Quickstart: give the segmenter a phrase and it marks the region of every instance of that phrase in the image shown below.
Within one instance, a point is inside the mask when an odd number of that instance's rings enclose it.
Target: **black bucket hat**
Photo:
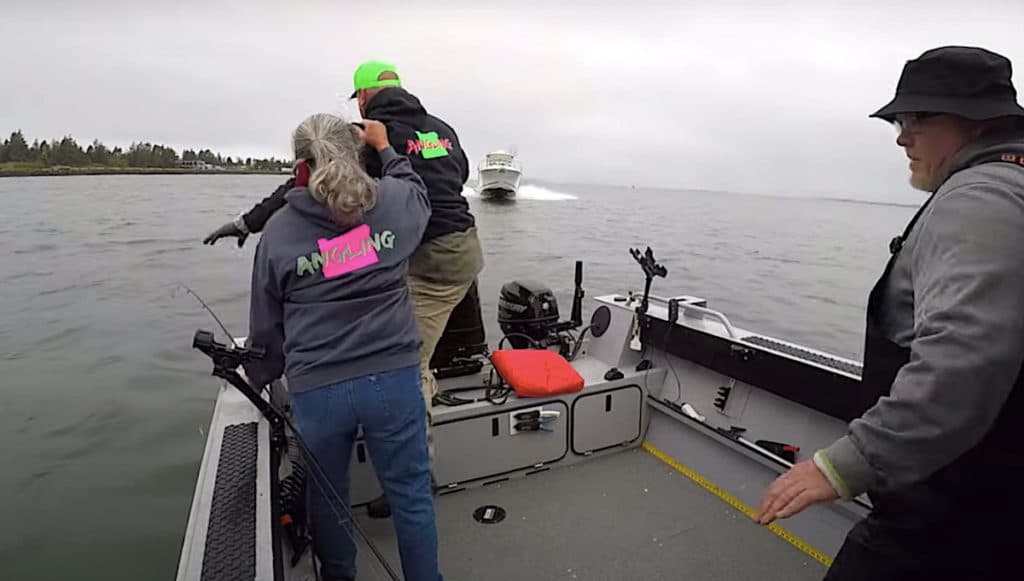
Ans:
[[[1024,109],[1016,101],[1017,94],[1011,80],[1012,68],[1010,61],[1002,55],[978,47],[947,46],[929,50],[905,64],[893,100],[870,116],[892,122],[896,115],[908,113],[941,113],[952,114],[975,120],[982,120],[1005,116],[1024,116]]]

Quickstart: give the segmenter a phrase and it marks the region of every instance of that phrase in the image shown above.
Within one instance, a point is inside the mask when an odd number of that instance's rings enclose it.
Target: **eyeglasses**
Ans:
[[[916,133],[920,132],[922,123],[925,120],[942,114],[940,113],[923,112],[919,113],[897,114],[892,122],[898,133],[906,132],[911,133]]]

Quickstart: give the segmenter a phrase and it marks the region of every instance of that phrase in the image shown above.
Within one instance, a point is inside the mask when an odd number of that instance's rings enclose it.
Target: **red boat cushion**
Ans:
[[[544,349],[508,349],[494,351],[491,356],[491,360],[496,370],[508,385],[521,397],[541,397],[582,391],[584,384],[584,379],[565,358],[556,352]]]

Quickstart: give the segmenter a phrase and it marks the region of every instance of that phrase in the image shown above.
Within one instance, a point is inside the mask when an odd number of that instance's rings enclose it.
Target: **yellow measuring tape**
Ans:
[[[689,468],[681,464],[645,440],[641,446],[649,453],[699,485],[744,514],[753,519],[757,512],[726,491]],[[776,523],[771,523],[767,528],[809,556],[813,558],[827,567],[831,565],[833,559],[783,528]]]

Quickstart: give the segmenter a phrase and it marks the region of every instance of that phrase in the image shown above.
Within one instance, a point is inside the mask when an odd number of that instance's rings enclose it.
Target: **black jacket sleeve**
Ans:
[[[401,122],[390,120],[381,122],[385,125],[389,142],[397,154],[408,157],[406,150],[408,141],[416,139],[415,130]],[[368,175],[373,178],[382,178],[382,166],[379,154],[371,147],[365,146],[362,152],[361,161]]]
[[[246,226],[250,233],[256,233],[261,231],[274,213],[285,205],[285,194],[294,187],[295,179],[291,178],[256,205],[248,212],[242,216]]]
[[[461,180],[464,185],[468,181],[470,173],[469,170],[469,162],[464,150],[460,144],[458,148],[460,154],[461,160]]]
[[[379,179],[383,177],[382,169],[382,165],[379,154],[371,146],[364,146],[360,152],[360,161],[364,169],[370,177]]]

